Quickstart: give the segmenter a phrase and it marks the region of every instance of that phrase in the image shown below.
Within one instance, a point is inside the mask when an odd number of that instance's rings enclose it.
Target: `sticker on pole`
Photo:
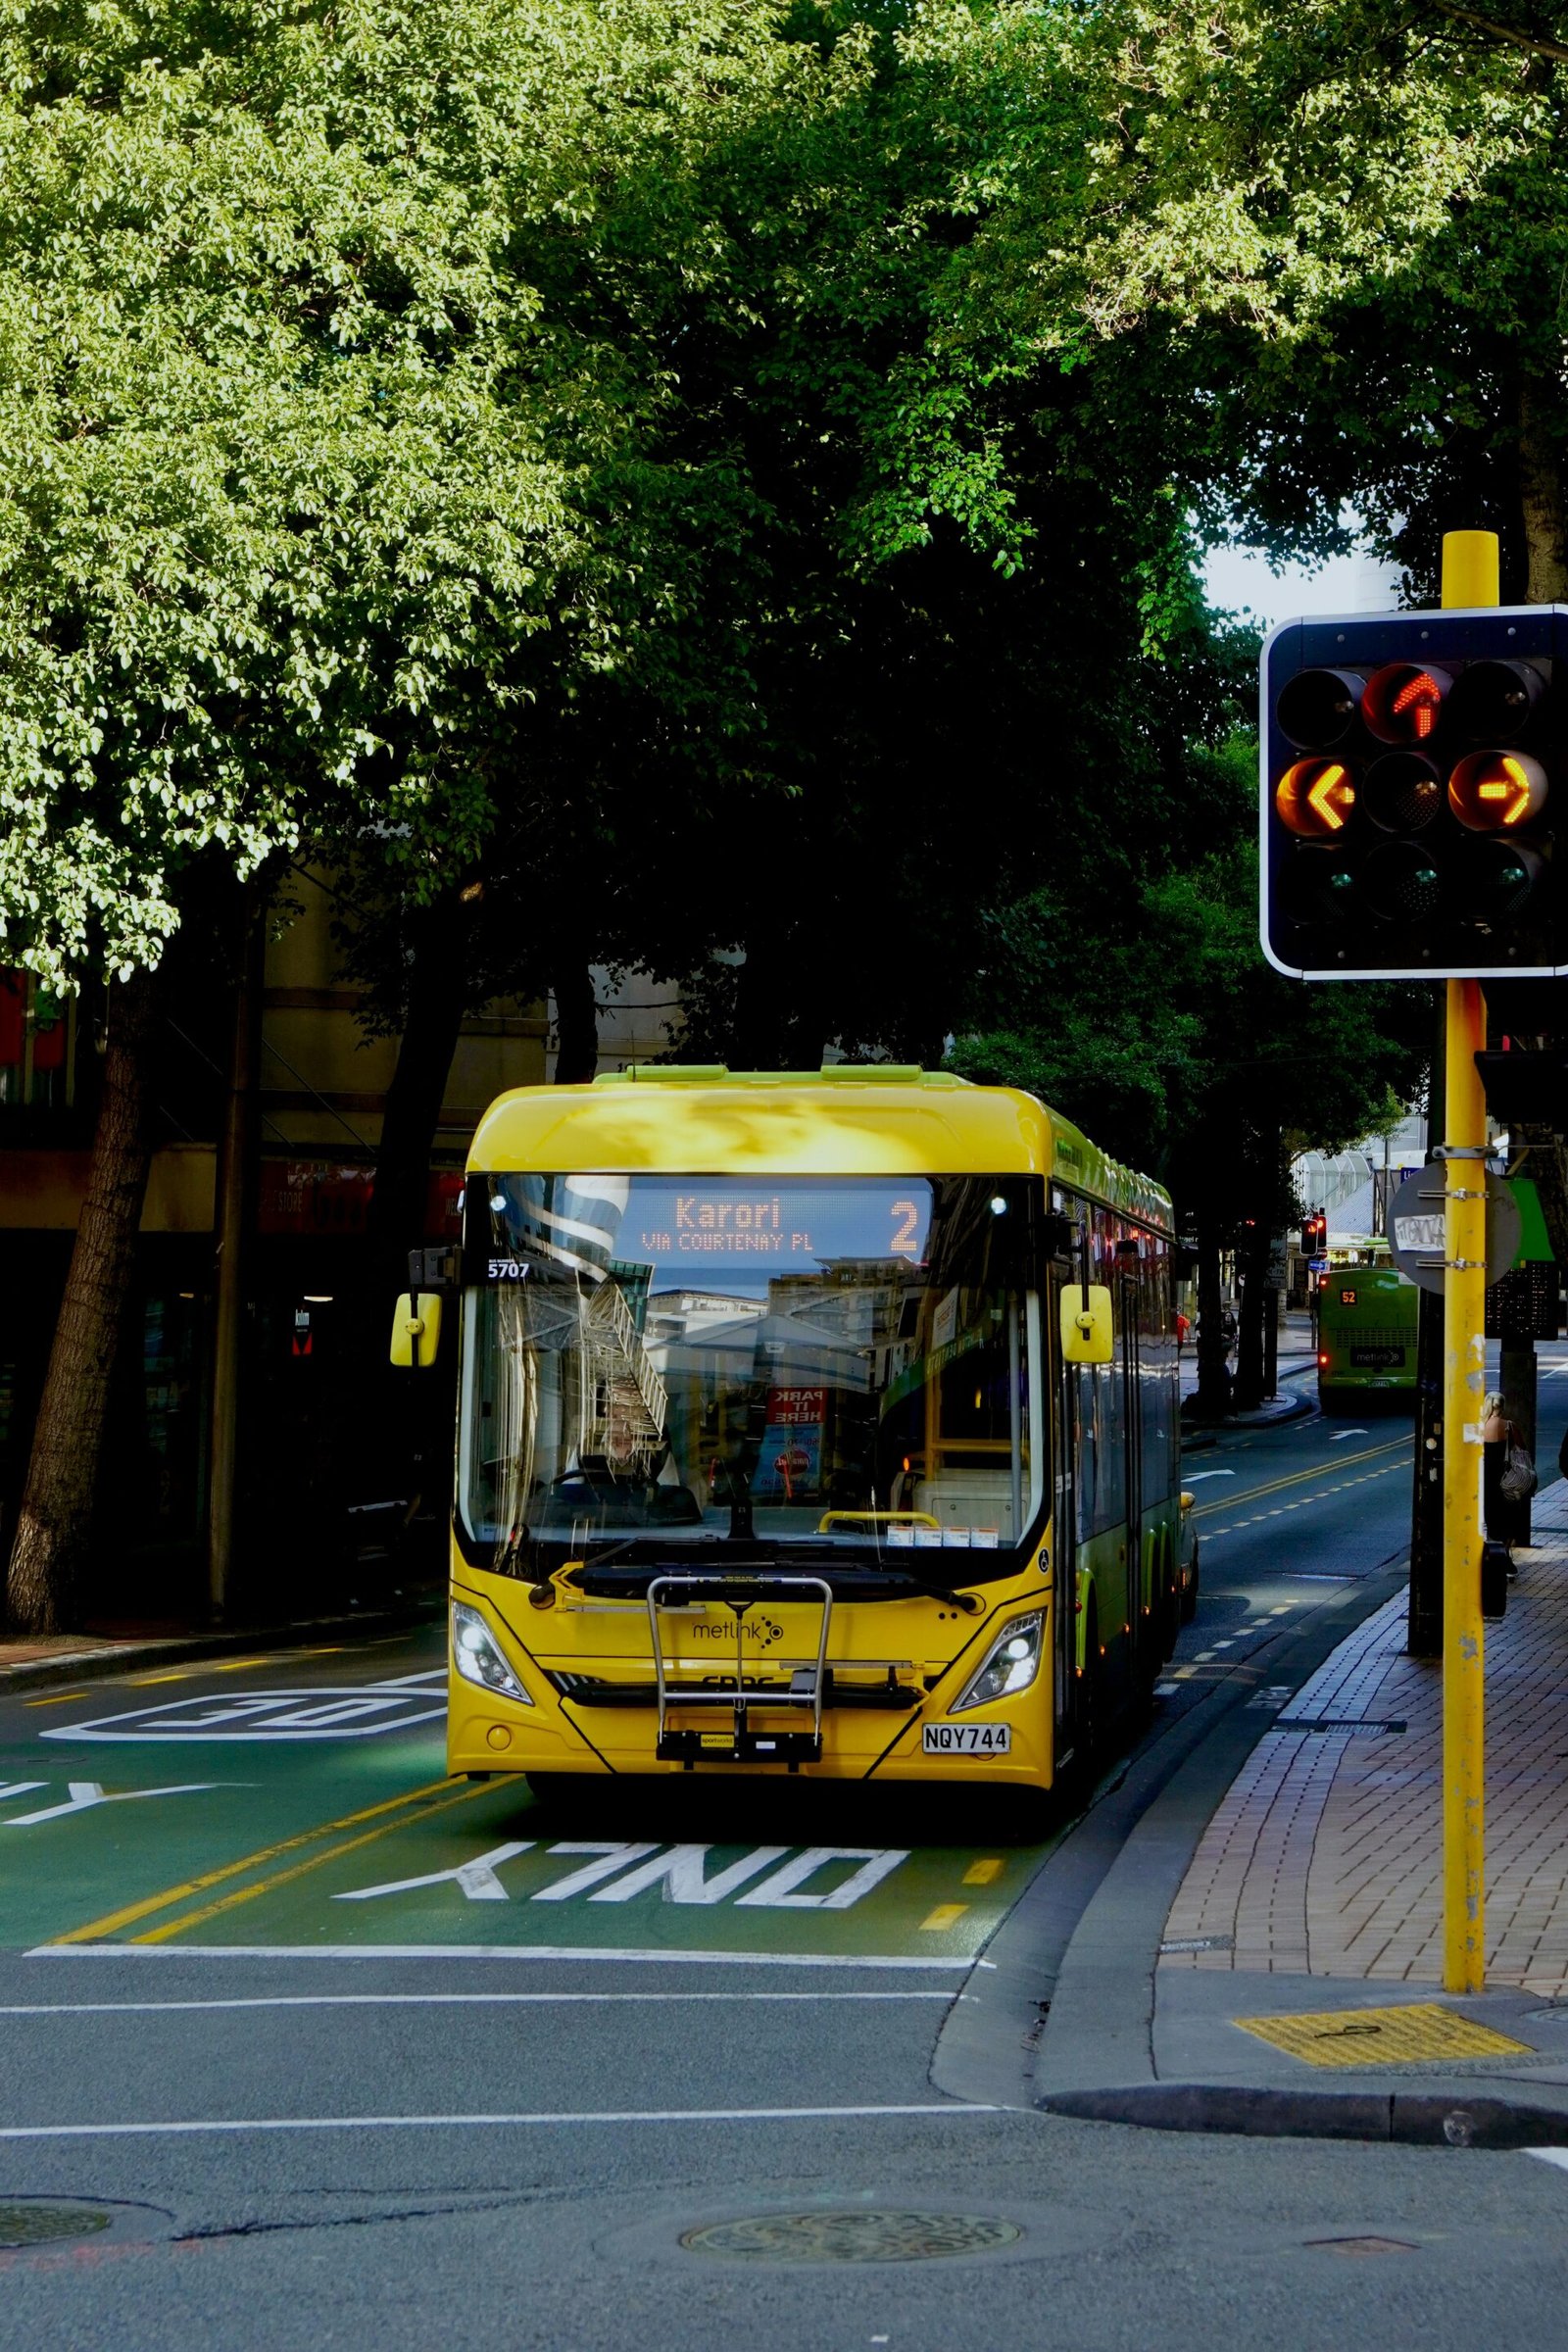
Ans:
[[[1408,1177],[1391,1200],[1385,1228],[1395,1267],[1421,1289],[1442,1296],[1446,1258],[1443,1165],[1433,1162]],[[1522,1217],[1511,1186],[1495,1174],[1487,1173],[1487,1284],[1494,1284],[1516,1262],[1522,1241]],[[1466,1163],[1466,1181],[1473,1181],[1473,1163]]]

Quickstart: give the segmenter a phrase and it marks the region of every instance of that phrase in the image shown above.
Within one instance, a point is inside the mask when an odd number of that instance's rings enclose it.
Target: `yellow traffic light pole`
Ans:
[[[1482,1410],[1485,1393],[1486,1144],[1485,1097],[1474,1054],[1485,1047],[1485,1003],[1478,981],[1450,978],[1446,983],[1445,1157],[1444,1607],[1444,1793],[1445,1989],[1456,1993],[1480,1992],[1485,1981],[1484,1796],[1484,1634],[1481,1614]],[[1498,603],[1498,541],[1493,532],[1446,533],[1443,549],[1443,607],[1479,609]]]

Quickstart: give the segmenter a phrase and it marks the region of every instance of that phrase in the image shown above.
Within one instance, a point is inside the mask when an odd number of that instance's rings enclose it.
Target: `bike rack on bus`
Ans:
[[[657,1757],[662,1760],[732,1762],[737,1760],[786,1762],[793,1770],[801,1761],[821,1761],[821,1729],[833,1597],[830,1585],[820,1577],[692,1572],[661,1574],[650,1581],[647,1597],[658,1698]],[[819,1601],[821,1616],[815,1665],[793,1669],[788,1690],[748,1688],[744,1634],[745,1615],[756,1604],[770,1599],[794,1603],[810,1597]],[[701,1689],[670,1689],[662,1643],[660,1611],[688,1609],[698,1600],[730,1608],[736,1620],[736,1651],[733,1681],[711,1678]],[[697,1729],[670,1730],[667,1718],[670,1710],[721,1707],[731,1710],[732,1740]],[[760,1733],[751,1727],[750,1715],[803,1707],[811,1709],[811,1731]]]

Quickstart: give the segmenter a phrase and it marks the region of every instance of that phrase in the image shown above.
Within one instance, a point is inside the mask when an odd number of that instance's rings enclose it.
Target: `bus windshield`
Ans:
[[[700,1176],[499,1173],[467,1178],[465,1229],[465,1328],[459,1455],[460,1523],[473,1552],[512,1574],[537,1571],[606,1541],[702,1542],[728,1539],[933,1554],[1000,1549],[1021,1541],[1038,1512],[1045,1452],[1039,1296],[1029,1281],[1030,1187],[1020,1178],[922,1177],[764,1180]]]

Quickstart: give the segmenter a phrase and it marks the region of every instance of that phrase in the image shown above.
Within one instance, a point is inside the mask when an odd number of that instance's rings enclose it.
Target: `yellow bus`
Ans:
[[[989,1782],[1043,1791],[1156,1676],[1178,1627],[1178,1396],[1169,1200],[1025,1094],[879,1064],[798,1074],[669,1066],[502,1096],[478,1124],[466,1178],[451,1616],[449,1770],[461,1775],[522,1772],[541,1792],[578,1776],[707,1772]],[[420,1296],[402,1302],[404,1359],[433,1345],[439,1309]]]

